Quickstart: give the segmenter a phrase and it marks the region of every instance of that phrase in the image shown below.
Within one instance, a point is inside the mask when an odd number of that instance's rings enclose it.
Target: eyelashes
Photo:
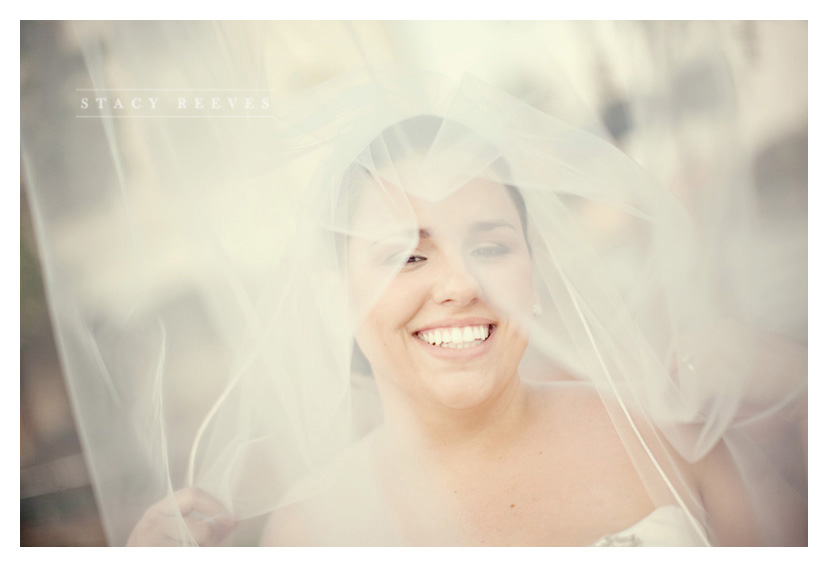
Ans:
[[[380,262],[382,265],[389,266],[395,266],[402,265],[404,267],[425,261],[427,257],[421,254],[413,254],[409,256],[405,257],[405,251],[399,251],[384,257]]]
[[[511,252],[511,248],[503,244],[495,243],[480,246],[471,251],[471,255],[480,258],[495,258],[509,254]]]
[[[416,250],[406,257],[405,251],[400,251],[386,256],[382,263],[385,265],[391,265],[400,266],[403,270],[415,268],[428,261],[428,254],[421,250]],[[480,261],[495,260],[508,255],[512,252],[512,248],[507,245],[499,243],[489,243],[472,248],[467,255]]]
[[[413,253],[406,257],[404,251],[389,256],[383,263],[384,265],[399,266],[402,271],[410,270],[427,261],[427,256],[421,253]]]

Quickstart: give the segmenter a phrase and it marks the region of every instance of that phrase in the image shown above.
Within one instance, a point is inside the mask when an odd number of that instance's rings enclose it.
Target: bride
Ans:
[[[55,293],[83,426],[105,522],[128,545],[259,543],[266,545],[800,545],[807,542],[803,437],[804,355],[789,341],[736,320],[706,288],[714,263],[702,252],[689,213],[630,159],[601,138],[557,119],[468,76],[456,84],[431,74],[380,67],[326,84],[272,107],[271,120],[229,119],[133,123],[135,136],[171,150],[145,169],[135,167],[111,209],[127,219],[136,274],[150,274],[143,250],[168,206],[190,254],[182,256],[197,279],[206,317],[193,322],[167,294],[137,279],[129,310],[91,314],[69,293]],[[211,346],[222,353],[216,381],[184,353],[191,333],[205,320],[217,330]],[[112,149],[133,144],[126,126],[121,138],[102,128]],[[145,206],[134,199],[142,187],[155,188]],[[230,238],[237,229],[266,238]]]
[[[523,381],[519,369],[541,310],[539,285],[549,284],[533,261],[545,244],[550,259],[563,253],[556,243],[533,242],[538,232],[528,218],[543,215],[540,206],[529,209],[503,152],[457,123],[434,116],[416,116],[386,128],[346,170],[328,217],[321,224],[333,233],[357,347],[370,366],[384,417],[382,424],[347,451],[325,489],[272,513],[260,542],[265,545],[568,545],[755,545],[762,542],[744,487],[722,440],[692,465],[666,444],[665,463],[651,463],[642,452],[665,443],[655,429],[648,432],[643,414],[616,426],[610,414],[626,403],[624,399],[603,401],[596,384],[570,373]],[[196,515],[184,519],[199,544],[218,544],[233,524],[209,494],[189,493]],[[161,544],[170,532],[169,519],[150,514],[137,526],[132,543]],[[792,531],[804,535],[804,518],[794,512],[798,496],[791,490],[781,498],[793,517]],[[644,440],[625,439],[627,426],[649,437]],[[664,487],[646,485],[643,478],[659,474]],[[551,303],[564,310],[567,301],[549,293]],[[669,464],[675,467],[672,473],[650,470]],[[204,531],[204,517],[212,518],[214,529]],[[666,488],[674,494],[669,499],[658,493]],[[690,510],[693,506],[703,511],[698,519]]]

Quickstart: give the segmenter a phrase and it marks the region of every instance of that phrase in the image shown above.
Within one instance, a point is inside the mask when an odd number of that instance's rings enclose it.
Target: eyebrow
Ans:
[[[470,224],[469,232],[476,233],[486,232],[502,228],[506,228],[519,232],[515,225],[506,221],[481,221]],[[369,245],[372,247],[387,242],[396,238],[403,239],[407,239],[409,232],[401,232],[373,242]],[[421,228],[419,231],[419,240],[432,238],[429,230]]]
[[[407,241],[410,237],[410,233],[407,231],[401,231],[401,232],[390,234],[369,243],[369,248],[374,248],[372,247],[390,242],[401,241]],[[430,238],[430,233],[425,229],[419,229],[419,239],[425,239]]]
[[[506,221],[489,221],[485,222],[475,222],[470,227],[470,232],[485,232],[495,230],[499,228],[508,228],[517,231],[517,228],[513,224]]]
[[[469,232],[474,233],[489,232],[501,228],[507,228],[517,232],[518,230],[513,224],[506,221],[481,221],[473,223],[469,226]],[[419,229],[419,239],[428,239],[431,235],[428,229]]]

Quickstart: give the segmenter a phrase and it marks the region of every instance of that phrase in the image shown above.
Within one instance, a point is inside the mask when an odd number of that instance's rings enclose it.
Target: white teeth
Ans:
[[[469,342],[474,341],[475,337],[471,327],[466,327],[463,329],[462,336],[462,340],[465,342]]]
[[[421,332],[417,334],[418,338],[434,346],[439,346],[443,348],[468,348],[479,345],[489,337],[491,328],[487,325],[476,325],[478,326],[456,327],[429,330]]]

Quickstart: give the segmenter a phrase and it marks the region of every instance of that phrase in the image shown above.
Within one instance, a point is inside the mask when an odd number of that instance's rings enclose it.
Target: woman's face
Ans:
[[[515,319],[493,305],[509,306],[509,311],[529,318],[534,296],[531,259],[516,206],[503,184],[476,178],[438,203],[400,192],[390,195],[374,184],[363,191],[353,219],[355,226],[375,224],[378,212],[411,207],[420,234],[413,252],[398,240],[355,238],[349,239],[349,280],[354,308],[364,311],[356,330],[357,341],[370,363],[382,391],[392,388],[409,399],[458,409],[473,408],[497,396],[512,380],[519,380],[517,369],[527,345],[527,336]],[[395,274],[373,303],[372,299],[391,269]]]

